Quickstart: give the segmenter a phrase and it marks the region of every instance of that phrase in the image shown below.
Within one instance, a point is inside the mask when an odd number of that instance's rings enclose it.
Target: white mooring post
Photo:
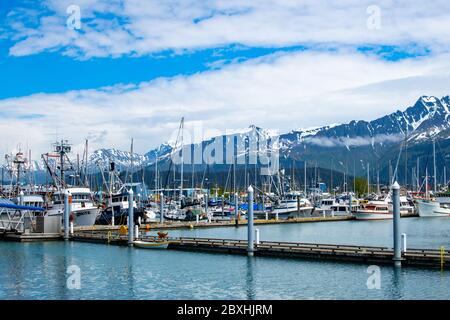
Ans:
[[[74,233],[74,224],[72,220],[70,223],[70,234],[73,235]]]
[[[253,256],[254,248],[254,226],[253,209],[254,195],[254,191],[251,185],[250,185],[248,189],[248,218],[247,216],[248,222],[248,244],[247,251],[249,256]]]
[[[401,249],[400,226],[400,186],[396,181],[392,186],[393,200],[392,198],[393,204],[393,235],[394,255],[393,259],[395,267],[400,267],[402,258],[401,257]]]
[[[407,250],[407,235],[406,233],[402,233],[401,235],[403,242],[402,240],[403,244],[403,252],[406,252]]]
[[[69,220],[71,208],[71,196],[69,191],[67,189],[64,194],[64,239],[65,241],[69,240]]]
[[[257,227],[255,230],[255,244],[259,245],[260,243],[260,231]]]
[[[130,188],[128,192],[128,206],[129,204],[128,213],[128,245],[131,246],[133,245],[134,237],[133,233],[134,231],[134,208],[133,204],[134,200],[133,198],[134,194],[133,190]]]

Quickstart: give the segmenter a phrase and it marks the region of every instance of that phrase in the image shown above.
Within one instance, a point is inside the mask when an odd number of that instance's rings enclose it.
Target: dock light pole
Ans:
[[[253,256],[254,248],[254,222],[253,211],[254,195],[254,191],[252,186],[250,185],[248,189],[248,218],[247,216],[248,222],[248,244],[247,251],[249,256]]]
[[[69,220],[71,208],[71,195],[69,191],[67,189],[64,194],[64,239],[65,241],[69,240]]]
[[[130,188],[128,192],[128,206],[129,204],[128,213],[128,245],[131,246],[133,245],[134,237],[133,232],[134,234],[134,208],[133,204],[134,200],[134,193],[132,189]]]
[[[160,223],[163,224],[164,220],[163,211],[164,213],[164,195],[162,191],[160,194]]]
[[[394,255],[393,259],[396,267],[400,267],[402,258],[401,255],[401,246],[400,223],[400,187],[397,181],[392,186],[393,200],[392,198],[393,204],[393,231],[394,251]]]

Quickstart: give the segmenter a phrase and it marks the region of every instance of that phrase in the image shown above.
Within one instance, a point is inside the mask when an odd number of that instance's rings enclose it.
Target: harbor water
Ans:
[[[164,250],[146,250],[108,245],[73,242],[17,243],[0,242],[0,299],[450,299],[450,276],[448,271],[405,267],[400,269],[380,264],[380,278],[379,287],[368,287],[368,265],[360,264],[260,257],[252,257],[215,253],[201,253]],[[392,221],[347,221],[343,222],[330,222],[258,226],[263,240],[392,246]],[[450,219],[429,219],[409,218],[402,220],[402,232],[408,233],[408,246],[418,248],[429,248],[450,247]],[[217,228],[168,231],[170,236],[186,236],[246,239],[246,227]],[[80,287],[73,288],[67,284],[74,266],[79,270]]]

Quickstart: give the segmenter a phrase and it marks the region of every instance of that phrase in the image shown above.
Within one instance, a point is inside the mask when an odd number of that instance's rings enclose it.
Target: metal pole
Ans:
[[[70,198],[71,196],[69,191],[67,190],[66,189],[64,196],[64,239],[65,241],[69,240],[69,220],[71,208],[70,209],[70,205],[71,199]]]
[[[253,256],[254,246],[254,224],[253,213],[253,209],[254,191],[252,186],[250,185],[248,189],[248,240],[248,244],[247,251],[249,256]]]
[[[162,191],[160,194],[160,223],[163,224],[164,222],[164,214],[163,216],[164,210],[164,195]]]
[[[133,234],[134,230],[134,215],[133,196],[134,194],[132,189],[130,188],[128,192],[128,207],[129,205],[128,212],[128,245],[131,246],[133,245],[134,238]]]
[[[352,213],[352,196],[353,195],[349,194],[349,212],[351,216]]]
[[[434,178],[433,177],[434,183],[434,193],[438,192],[437,191],[437,182],[436,163],[435,145],[435,139],[433,139],[433,162]]]
[[[400,224],[400,187],[397,181],[392,186],[393,200],[392,198],[393,204],[393,232],[394,256],[393,258],[395,266],[401,266],[401,247]]]
[[[239,194],[235,193],[235,216],[237,219],[238,213],[238,205],[239,207],[238,199],[238,195]]]

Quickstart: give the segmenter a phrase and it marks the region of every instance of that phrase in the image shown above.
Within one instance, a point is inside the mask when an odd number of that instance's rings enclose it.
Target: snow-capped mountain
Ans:
[[[134,167],[138,168],[150,164],[150,158],[146,155],[140,155],[134,152],[132,157],[130,152],[113,149],[99,149],[92,153],[89,157],[89,167],[93,168],[97,167],[108,168],[110,162],[114,162],[117,168],[120,170],[131,166],[132,162]]]
[[[450,96],[439,98],[431,96],[422,96],[414,104],[403,111],[399,110],[387,115],[371,121],[355,120],[342,124],[336,124],[319,127],[293,130],[279,135],[279,144],[280,160],[283,165],[290,164],[294,161],[302,162],[307,161],[309,166],[316,165],[320,167],[352,172],[359,174],[365,170],[365,166],[369,162],[378,167],[381,172],[387,170],[388,162],[396,159],[401,145],[407,137],[408,153],[408,162],[414,162],[416,157],[428,157],[433,137],[442,142],[442,149],[446,148],[445,141],[450,151]],[[238,158],[249,153],[251,143],[262,138],[269,139],[279,134],[253,125],[246,128],[232,131],[223,136],[205,139],[204,141],[184,147],[184,150],[190,149],[193,154],[198,147],[203,150],[216,141],[222,141],[224,150],[231,140],[237,141]],[[167,168],[172,154],[176,154],[174,141],[168,141],[143,155],[133,154],[133,163],[135,168],[150,167],[154,166],[157,157],[161,168]],[[116,162],[117,169],[121,170],[131,166],[131,156],[130,152],[113,149],[100,149],[89,155],[89,168],[107,167],[110,161]],[[39,161],[34,161],[32,165],[34,170],[45,170],[44,165]],[[213,165],[210,170],[220,169],[222,165]],[[404,161],[399,164],[404,166]]]

